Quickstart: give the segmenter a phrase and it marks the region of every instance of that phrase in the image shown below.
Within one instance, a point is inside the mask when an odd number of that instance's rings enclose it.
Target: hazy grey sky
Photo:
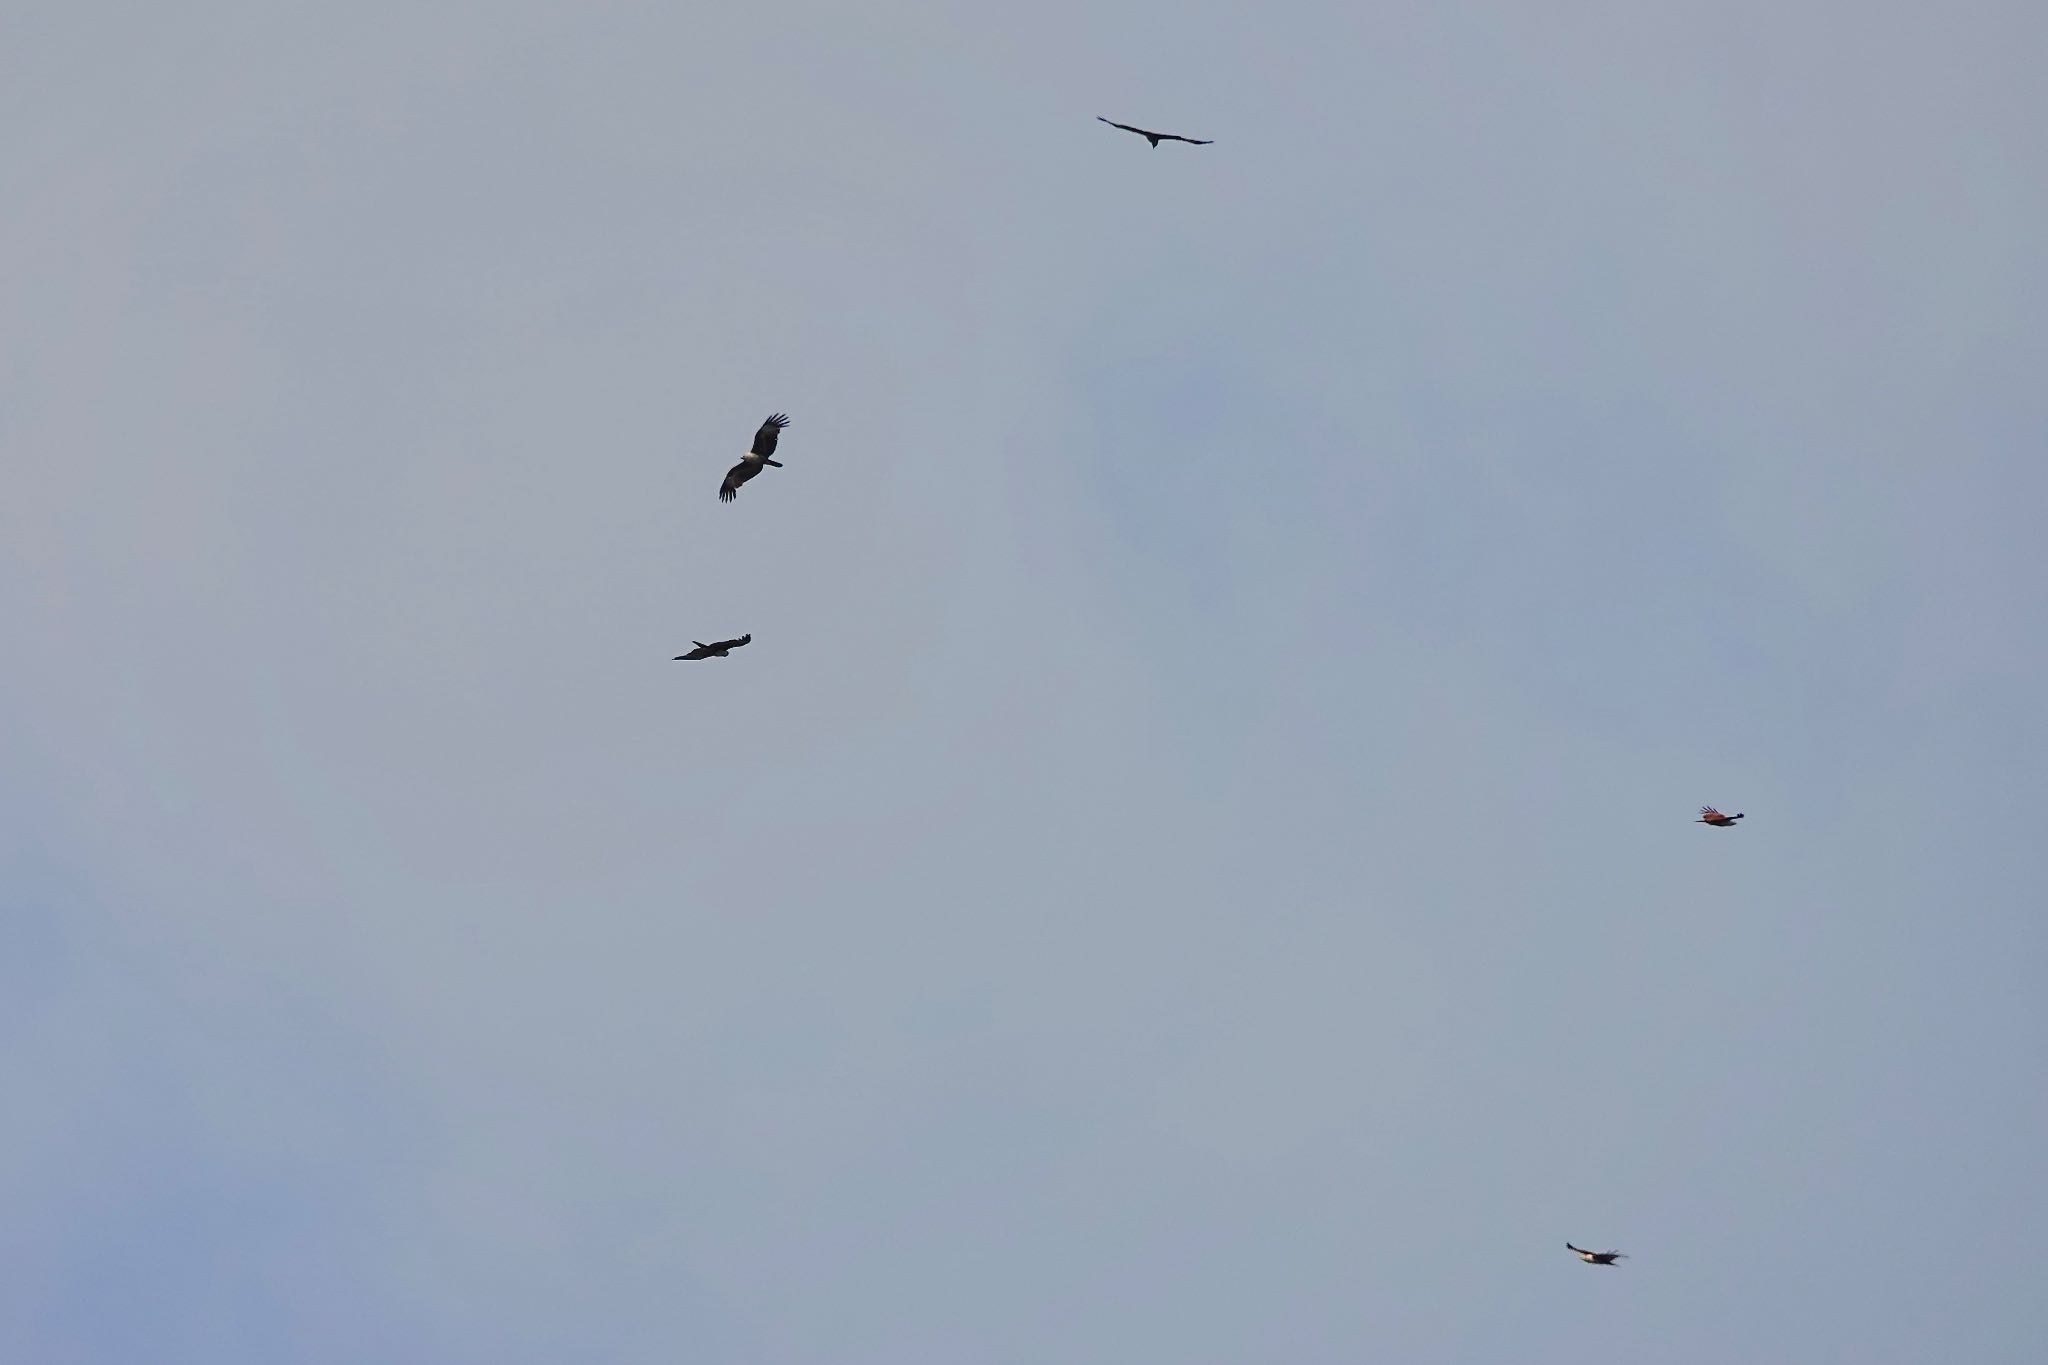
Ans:
[[[13,4],[0,19],[0,400],[6,945],[0,957],[0,1356],[29,1363],[736,1361],[754,1365],[1235,1365],[1245,1362],[2037,1362],[2048,1345],[2042,689],[2048,252],[2039,4],[1052,5],[266,4]],[[718,478],[775,409],[787,462],[720,507]],[[671,664],[691,638],[756,637],[727,661]],[[1096,115],[1216,140],[1153,151]],[[1564,1240],[1629,1250],[1618,1271],[1579,1266]],[[1749,813],[1734,833],[1688,823],[1703,801]]]

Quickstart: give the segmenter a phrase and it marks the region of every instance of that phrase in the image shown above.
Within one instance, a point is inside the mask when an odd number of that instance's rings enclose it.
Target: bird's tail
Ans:
[[[1744,818],[1743,813],[1738,813],[1729,818],[1737,820]]]
[[[782,462],[771,459],[764,456],[762,460],[763,464],[774,467],[783,467]]]
[[[694,647],[701,648],[707,647],[701,642],[693,641],[692,642]]]

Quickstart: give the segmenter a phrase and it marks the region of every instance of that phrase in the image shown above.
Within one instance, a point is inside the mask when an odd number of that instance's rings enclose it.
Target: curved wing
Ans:
[[[1156,147],[1160,141],[1166,140],[1179,141],[1193,145],[1209,145],[1214,140],[1202,140],[1169,133],[1159,133],[1129,125],[1120,124],[1098,115],[1098,120],[1120,130],[1127,131],[1145,137]]]
[[[743,646],[751,642],[751,634],[747,633],[739,637],[718,642],[714,648],[722,651]]]
[[[759,473],[762,466],[756,461],[742,460],[725,475],[719,491],[720,501],[729,502],[735,498],[739,487]]]
[[[767,457],[775,452],[780,431],[789,425],[789,419],[786,414],[776,413],[765,420],[754,436],[750,454],[756,457]]]

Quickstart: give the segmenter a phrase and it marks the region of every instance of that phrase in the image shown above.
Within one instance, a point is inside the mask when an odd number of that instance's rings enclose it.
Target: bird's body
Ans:
[[[1118,123],[1098,115],[1098,120],[1118,129],[1145,137],[1155,150],[1162,141],[1177,141],[1197,145],[1210,145],[1214,140],[1195,139],[1168,133],[1157,133],[1132,126]]]
[[[740,637],[709,643],[693,641],[694,649],[682,656],[675,656],[675,661],[727,657],[732,649],[747,645],[751,640],[751,634],[747,633]]]
[[[764,421],[755,436],[750,451],[725,476],[720,488],[719,495],[721,501],[730,502],[736,497],[739,487],[756,476],[764,466],[782,467],[780,462],[770,458],[775,451],[780,431],[789,425],[788,415],[776,413]]]
[[[1732,816],[1725,815],[1712,806],[1703,806],[1700,811],[1700,817],[1694,822],[1719,827],[1732,827],[1745,816],[1740,812]]]
[[[1575,1253],[1581,1260],[1590,1265],[1613,1266],[1618,1260],[1627,1258],[1624,1254],[1617,1251],[1596,1252],[1577,1247],[1567,1241],[1567,1249]]]

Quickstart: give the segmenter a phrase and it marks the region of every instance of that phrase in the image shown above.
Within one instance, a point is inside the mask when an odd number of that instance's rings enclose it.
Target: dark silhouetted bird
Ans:
[[[1195,139],[1173,134],[1153,132],[1132,126],[1116,123],[1101,116],[1097,116],[1099,121],[1103,122],[1114,128],[1140,135],[1146,138],[1152,147],[1156,149],[1161,142],[1167,140],[1184,142],[1193,145],[1210,145],[1214,140]]]
[[[747,645],[751,640],[751,633],[736,638],[714,642],[709,644],[693,641],[694,649],[682,656],[675,656],[675,660],[698,660],[710,657],[726,658],[732,649]]]
[[[719,491],[720,501],[729,502],[735,498],[739,487],[756,476],[764,465],[782,467],[780,462],[770,458],[775,451],[780,431],[790,423],[786,414],[777,413],[765,420],[755,435],[751,449],[725,476]]]
[[[1696,823],[1704,823],[1718,827],[1732,827],[1745,816],[1741,812],[1732,816],[1724,815],[1712,806],[1702,806],[1700,816]]]
[[[1625,1255],[1616,1251],[1595,1252],[1577,1247],[1567,1242],[1567,1249],[1577,1254],[1582,1261],[1590,1265],[1612,1266],[1620,1259],[1627,1259]]]

